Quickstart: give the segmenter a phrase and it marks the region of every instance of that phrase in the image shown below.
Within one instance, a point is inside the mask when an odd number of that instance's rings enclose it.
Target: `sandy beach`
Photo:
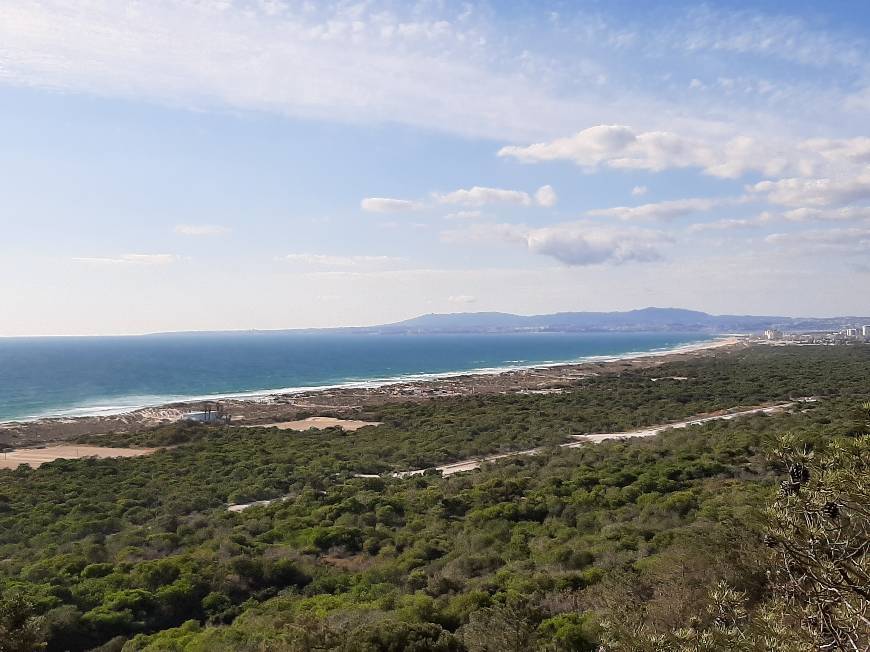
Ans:
[[[510,393],[555,393],[572,386],[586,377],[656,367],[671,361],[701,356],[721,355],[750,345],[744,337],[723,337],[715,340],[664,351],[656,351],[590,359],[577,363],[544,365],[454,374],[420,380],[349,385],[323,389],[265,393],[241,398],[215,399],[231,417],[232,425],[272,425],[292,430],[322,427],[306,420],[313,417],[367,422],[359,417],[368,409],[391,403],[420,402],[442,398]],[[122,414],[41,419],[0,424],[0,445],[22,447],[69,440],[106,433],[132,433],[179,421],[186,412],[200,410],[206,401],[191,401],[138,409]]]

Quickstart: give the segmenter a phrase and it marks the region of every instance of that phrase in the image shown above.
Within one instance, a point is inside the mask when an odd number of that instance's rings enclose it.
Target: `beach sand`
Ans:
[[[515,393],[554,393],[575,386],[585,378],[634,370],[654,368],[672,361],[722,355],[751,346],[744,338],[730,337],[669,350],[593,359],[581,362],[457,374],[429,379],[289,392],[278,392],[242,398],[215,399],[207,402],[213,404],[218,400],[226,414],[230,415],[232,426],[273,426],[296,429],[295,423],[306,429],[306,420],[314,416],[321,424],[330,423],[322,419],[364,422],[364,414],[387,404],[424,402],[444,398]],[[192,401],[139,409],[124,414],[40,419],[31,421],[0,423],[0,444],[12,445],[20,448],[105,433],[135,433],[178,421],[186,411],[202,410],[203,401]]]
[[[102,458],[133,457],[151,454],[158,449],[137,449],[101,447],[82,445],[62,445],[39,448],[26,448],[10,450],[0,454],[0,469],[14,469],[23,464],[27,464],[34,468],[59,459]]]

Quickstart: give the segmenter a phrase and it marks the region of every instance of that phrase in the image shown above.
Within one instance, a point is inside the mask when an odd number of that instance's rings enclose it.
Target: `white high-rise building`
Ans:
[[[848,337],[857,337],[858,335],[858,329],[856,328],[846,328],[845,331],[845,336]]]
[[[862,328],[862,336],[866,337],[870,337],[870,325],[864,325]]]

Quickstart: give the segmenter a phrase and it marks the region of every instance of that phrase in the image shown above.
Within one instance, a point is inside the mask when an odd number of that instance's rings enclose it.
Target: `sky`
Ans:
[[[429,312],[501,311],[525,314],[670,306],[721,314],[870,315],[870,49],[870,3],[859,0],[768,2],[509,1],[489,2],[300,2],[285,0],[4,0],[0,5],[0,335],[125,334],[181,330],[268,329],[387,323]]]

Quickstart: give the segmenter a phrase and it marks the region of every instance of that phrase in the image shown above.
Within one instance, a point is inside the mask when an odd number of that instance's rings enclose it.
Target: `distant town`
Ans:
[[[775,329],[768,329],[764,331],[761,340],[766,342],[788,344],[819,344],[838,345],[860,343],[870,343],[870,324],[859,326],[846,326],[837,331],[829,332],[810,332],[790,333]]]

